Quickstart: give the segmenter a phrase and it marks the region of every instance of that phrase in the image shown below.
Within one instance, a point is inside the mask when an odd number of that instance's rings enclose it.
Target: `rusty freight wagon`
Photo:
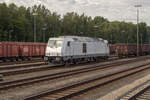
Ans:
[[[140,49],[139,47],[140,51],[139,49],[140,55],[146,55],[150,54],[150,44],[144,44],[140,45]]]
[[[0,42],[0,60],[6,61],[7,60],[13,60],[24,59],[32,57],[44,57],[45,53],[46,43],[40,43],[24,42]]]
[[[116,46],[115,50],[116,54],[120,57],[135,56],[137,55],[137,45],[135,44],[117,44],[114,46]],[[141,45],[140,43],[139,48],[138,52],[139,50],[139,55],[146,55],[150,54],[150,44],[143,44]]]
[[[19,54],[20,58],[24,58],[22,59],[26,58],[33,57],[44,57],[45,53],[46,44],[44,43],[31,43],[33,42],[28,43],[24,42],[20,42],[20,44],[18,41],[19,50]]]
[[[6,59],[13,60],[13,59],[17,59],[19,56],[19,51],[18,53],[19,49],[17,43],[13,42],[15,43],[11,42],[0,42],[0,59],[4,61],[6,61]]]
[[[111,44],[109,45],[110,51],[111,56],[112,55],[115,54],[115,48],[116,48],[115,44]]]
[[[116,46],[115,50],[116,54],[120,57],[125,57],[133,55],[136,56],[137,47],[136,44],[116,44]]]

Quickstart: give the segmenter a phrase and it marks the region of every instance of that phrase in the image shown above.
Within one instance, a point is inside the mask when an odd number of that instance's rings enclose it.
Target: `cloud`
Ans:
[[[13,3],[17,4],[18,5],[31,6],[37,4],[42,4],[46,6],[46,7],[52,11],[56,11],[58,13],[62,15],[68,12],[70,12],[74,11],[80,14],[85,13],[86,15],[94,17],[95,16],[103,16],[106,18],[107,18],[112,21],[116,20],[123,21],[129,21],[136,23],[136,9],[133,5],[140,4],[142,5],[142,8],[140,8],[140,21],[144,21],[148,23],[150,26],[150,14],[148,10],[149,10],[150,0],[32,0],[32,3],[31,0],[1,0],[0,2]]]

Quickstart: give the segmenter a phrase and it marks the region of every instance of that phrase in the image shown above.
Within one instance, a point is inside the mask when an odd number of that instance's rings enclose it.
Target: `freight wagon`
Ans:
[[[137,55],[137,45],[135,44],[115,44],[115,49],[116,55],[118,55],[120,57],[135,56]],[[150,54],[150,44],[141,44],[143,45],[139,45],[139,55],[145,55]]]
[[[21,58],[25,57],[23,58],[32,57],[44,57],[45,53],[46,44],[44,43],[29,43],[23,42],[25,43],[19,43],[18,41],[19,53],[20,58],[23,57]]]
[[[144,45],[140,45],[140,54],[143,55],[149,55],[150,53],[150,44],[142,44]]]
[[[12,42],[0,42],[0,60],[6,61],[4,60],[9,59],[11,59],[9,60],[16,59],[19,57],[19,49],[17,44]]]
[[[116,48],[115,44],[111,44],[109,45],[110,51],[110,55],[111,55],[115,54],[115,50]]]
[[[31,57],[44,57],[45,53],[45,49],[46,45],[45,43],[38,43],[22,42],[0,42],[0,60],[6,61],[7,60],[16,60],[20,59],[24,60],[25,59],[29,59]]]

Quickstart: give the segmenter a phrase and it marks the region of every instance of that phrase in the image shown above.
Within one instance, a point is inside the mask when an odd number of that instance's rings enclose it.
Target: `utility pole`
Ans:
[[[45,42],[45,34],[46,28],[44,28],[46,27],[42,28],[43,32],[43,42]]]
[[[36,17],[37,13],[33,13],[34,19],[34,42],[36,42]]]
[[[141,33],[141,46],[143,43],[143,38],[142,40],[143,36]]]
[[[13,31],[14,30],[9,30],[9,33],[8,40],[11,41],[11,34]]]
[[[46,39],[45,38],[46,34],[47,24],[44,24],[43,29],[42,27],[43,33],[43,41],[44,43]]]
[[[139,8],[143,6],[141,5],[135,5],[134,7],[138,8],[137,9],[137,56],[139,56]]]
[[[44,28],[46,27],[42,28],[43,32],[43,41],[45,44],[45,34],[46,28]]]
[[[94,27],[95,32],[94,35],[95,39],[96,38],[96,34],[98,29],[98,26],[96,24]]]

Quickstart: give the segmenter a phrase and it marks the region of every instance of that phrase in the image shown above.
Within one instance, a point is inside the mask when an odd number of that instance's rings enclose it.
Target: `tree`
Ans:
[[[7,5],[4,3],[0,3],[0,41],[7,41],[9,40],[14,41],[18,41],[33,42],[34,19],[35,17],[36,23],[36,37],[37,42],[43,42],[44,32],[45,34],[46,42],[49,38],[50,37],[54,37],[64,35],[72,35],[85,36],[102,38],[108,40],[110,44],[111,42],[112,44],[117,43],[136,43],[136,35],[137,31],[136,28],[136,24],[130,23],[132,22],[126,23],[128,22],[112,21],[113,22],[107,21],[109,20],[105,18],[100,16],[96,16],[93,18],[84,14],[84,13],[80,15],[74,12],[67,13],[62,16],[61,15],[56,13],[57,12],[52,12],[42,5],[34,5],[33,7],[29,7],[27,8],[23,6],[18,7],[14,4],[11,4]],[[150,26],[147,26],[146,23],[142,22],[143,23],[139,23],[139,35],[140,43],[149,43],[150,38]],[[36,13],[36,16],[33,15],[33,13]]]

